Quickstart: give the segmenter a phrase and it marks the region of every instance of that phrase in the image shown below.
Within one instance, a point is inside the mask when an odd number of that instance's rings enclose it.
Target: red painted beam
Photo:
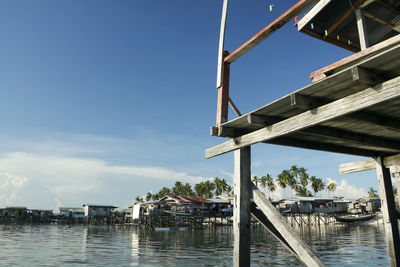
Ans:
[[[228,56],[224,58],[224,61],[231,63],[238,59],[238,58],[246,53],[254,47],[260,43],[295,17],[301,13],[317,0],[301,0],[296,4],[289,9],[279,17],[245,43]]]

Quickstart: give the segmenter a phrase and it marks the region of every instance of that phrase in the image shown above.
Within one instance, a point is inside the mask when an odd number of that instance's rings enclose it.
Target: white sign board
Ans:
[[[140,209],[140,204],[137,204],[133,206],[133,210],[132,217],[134,219],[139,219]]]

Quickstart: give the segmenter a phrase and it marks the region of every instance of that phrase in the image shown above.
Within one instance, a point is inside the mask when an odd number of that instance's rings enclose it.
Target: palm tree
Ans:
[[[334,192],[336,190],[337,186],[338,185],[334,182],[330,182],[327,187],[327,189],[329,193],[329,198],[330,196],[330,192]]]
[[[199,182],[201,183],[195,184],[194,190],[195,188],[196,195],[200,197],[204,197],[205,195],[205,187],[203,182]]]
[[[177,195],[182,195],[183,191],[183,186],[182,182],[178,181],[176,181],[175,185],[172,189],[172,194]]]
[[[147,200],[145,201],[150,201],[152,198],[152,193],[150,192],[149,191],[146,195],[145,199]]]
[[[253,182],[254,184],[255,182],[256,187],[258,187],[258,183],[260,179],[258,176],[253,176],[252,180]]]
[[[287,185],[287,179],[285,174],[283,173],[284,171],[282,173],[277,176],[277,178],[278,186],[282,188],[284,191],[285,193],[285,189]]]
[[[172,194],[171,193],[171,190],[167,187],[163,187],[157,194],[159,198],[160,199],[165,196],[168,195]]]
[[[371,198],[375,198],[380,196],[378,194],[377,196],[377,191],[372,187],[370,187],[368,192],[368,196]]]
[[[298,169],[300,177],[300,184],[304,187],[306,187],[308,184],[309,176],[307,172],[307,169],[306,169],[302,167]]]
[[[152,200],[154,201],[156,201],[160,198],[157,192],[156,194],[153,194],[152,196]]]
[[[208,180],[204,182],[205,192],[204,197],[207,198],[212,198],[213,196],[213,192],[215,188],[215,184],[211,182]]]
[[[272,191],[273,193],[276,189],[276,186],[274,182],[274,180],[270,174],[267,174],[266,180],[269,193],[269,198]]]
[[[142,200],[140,196],[137,196],[135,200],[136,200],[137,204],[138,203],[142,202]]]
[[[186,183],[183,187],[182,185],[182,190],[181,194],[187,196],[193,196],[194,194],[194,193],[190,184],[188,183]]]
[[[271,175],[267,174],[267,176],[262,176],[262,177],[259,178],[259,180],[261,188],[265,189],[263,190],[265,191],[266,186],[267,188],[267,177],[268,175],[269,176]]]
[[[227,186],[228,186],[225,179],[220,179],[222,178],[215,177],[214,179],[215,189],[215,193],[218,197],[218,195],[222,195],[226,190]]]
[[[321,180],[323,179],[317,178],[317,185],[318,193],[319,191],[321,196],[321,192],[325,189],[326,185],[326,183]]]

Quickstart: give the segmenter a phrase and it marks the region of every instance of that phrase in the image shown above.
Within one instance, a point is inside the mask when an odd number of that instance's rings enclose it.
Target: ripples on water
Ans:
[[[179,266],[232,266],[233,237],[232,228],[220,227],[215,230],[191,231],[168,231],[164,232],[146,231],[129,228],[110,226],[65,225],[10,225],[0,225],[0,266],[7,266]],[[337,226],[308,228],[301,232],[302,237],[321,258],[325,264],[335,266],[385,266],[389,265],[383,228],[375,225],[370,226]],[[279,242],[260,228],[252,229],[251,252],[251,266],[274,266],[278,265],[301,266],[301,263],[282,247]]]

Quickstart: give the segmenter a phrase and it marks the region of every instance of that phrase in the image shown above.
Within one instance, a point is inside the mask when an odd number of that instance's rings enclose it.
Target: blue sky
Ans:
[[[175,0],[118,1],[104,0],[60,1],[48,0],[2,0],[0,4],[0,100],[0,206],[23,205],[32,208],[56,208],[60,206],[78,206],[88,202],[111,204],[121,207],[127,206],[136,196],[151,191],[156,192],[163,186],[172,186],[176,180],[194,183],[217,176],[225,178],[232,184],[233,162],[232,153],[208,160],[203,157],[205,149],[221,143],[224,139],[209,136],[209,127],[215,124],[215,117],[217,92],[215,86],[219,27],[222,5],[222,0],[191,1]],[[310,83],[309,73],[351,54],[346,51],[297,32],[293,21],[233,64],[231,68],[231,96],[243,114]],[[325,179],[329,177],[341,185],[337,193],[348,197],[362,195],[371,186],[377,188],[376,176],[373,171],[344,176],[338,174],[338,164],[361,159],[357,157],[261,144],[253,146],[252,175],[263,175],[267,172],[275,176],[282,170],[296,164],[308,169],[309,173]],[[297,1],[230,0],[225,49],[233,51]],[[269,11],[270,3],[275,4],[273,11]]]

